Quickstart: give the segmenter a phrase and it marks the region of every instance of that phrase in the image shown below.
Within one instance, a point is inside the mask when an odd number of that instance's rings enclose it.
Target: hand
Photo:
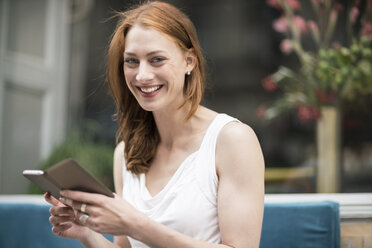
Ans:
[[[49,222],[53,225],[52,232],[61,237],[67,238],[76,239],[80,241],[85,239],[89,234],[90,230],[88,228],[81,225],[76,221],[76,214],[72,208],[65,205],[56,199],[48,193],[44,193],[44,197],[47,202],[53,205],[50,209],[51,217],[50,215]]]
[[[78,191],[64,190],[60,192],[61,196],[60,201],[72,207],[77,213],[76,218],[82,224],[90,229],[100,233],[104,233],[112,235],[124,235],[131,236],[131,231],[133,231],[133,225],[138,223],[145,216],[115,194],[114,198],[109,197],[99,194],[89,193]],[[87,219],[86,216],[90,216]],[[85,215],[85,217],[81,216]]]

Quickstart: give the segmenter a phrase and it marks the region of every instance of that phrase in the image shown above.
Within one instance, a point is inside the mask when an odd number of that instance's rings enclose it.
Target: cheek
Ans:
[[[123,70],[124,77],[126,81],[129,81],[130,80],[130,76],[131,72],[130,69],[128,69],[124,67]]]
[[[133,83],[133,78],[135,75],[133,71],[131,70],[124,70],[124,78],[127,85],[130,90],[132,91],[132,87],[133,87],[131,84],[132,81]]]
[[[178,73],[176,77],[177,87],[178,88],[181,90],[183,90],[184,89],[186,80],[185,79],[185,74],[183,72],[179,72],[181,73]]]
[[[180,65],[175,66],[171,65],[162,72],[162,76],[168,77],[169,82],[170,80],[171,86],[171,87],[179,89],[180,88],[182,88],[183,89],[185,81],[185,74],[182,69],[180,71]]]

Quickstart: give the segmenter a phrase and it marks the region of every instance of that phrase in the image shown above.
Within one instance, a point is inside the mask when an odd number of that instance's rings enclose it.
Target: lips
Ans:
[[[142,95],[148,97],[150,97],[156,95],[158,92],[163,86],[164,85],[156,85],[154,86],[137,86],[137,88],[141,94]]]
[[[159,84],[158,86],[148,87],[139,87],[140,91],[144,92],[142,93],[148,93],[146,94],[152,93],[161,88],[161,87]]]

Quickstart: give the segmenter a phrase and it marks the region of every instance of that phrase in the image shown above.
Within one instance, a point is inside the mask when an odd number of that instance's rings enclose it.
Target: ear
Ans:
[[[185,56],[186,54],[186,71],[190,71],[190,72],[195,68],[197,61],[197,60],[196,56],[194,52],[194,48],[191,48],[187,50]]]

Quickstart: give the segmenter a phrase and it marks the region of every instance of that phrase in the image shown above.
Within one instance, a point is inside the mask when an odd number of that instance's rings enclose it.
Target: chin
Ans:
[[[152,104],[142,104],[140,103],[141,108],[146,111],[151,112],[158,110],[159,110],[159,107]]]

